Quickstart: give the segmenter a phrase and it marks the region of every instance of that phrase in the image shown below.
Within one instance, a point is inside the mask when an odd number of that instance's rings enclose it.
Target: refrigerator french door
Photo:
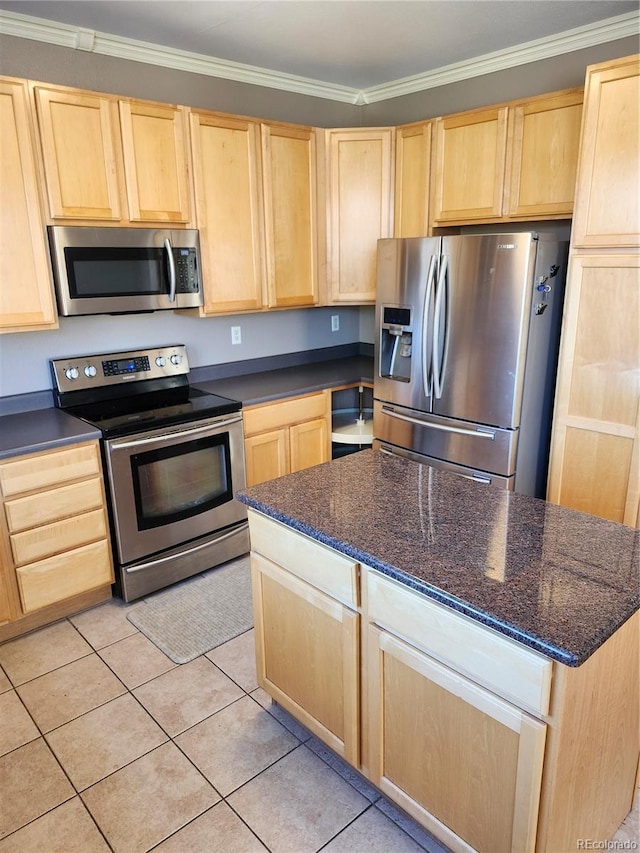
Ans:
[[[548,234],[521,233],[379,240],[378,251],[374,396],[374,435],[376,447],[527,494],[543,497],[546,486],[546,470],[568,244]]]

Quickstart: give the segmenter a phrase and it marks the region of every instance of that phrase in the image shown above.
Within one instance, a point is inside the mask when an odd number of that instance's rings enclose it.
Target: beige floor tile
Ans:
[[[45,742],[40,738],[29,743],[0,758],[0,839],[20,828],[73,796],[75,792]]]
[[[61,853],[109,853],[109,848],[80,799],[76,797],[61,805],[4,839],[0,841],[0,853],[52,853],[57,850]]]
[[[300,741],[304,743],[312,737],[311,732],[302,725],[279,705],[273,701],[269,695],[261,688],[256,689],[249,694],[266,710],[296,737]]]
[[[327,747],[319,740],[313,736],[306,741],[307,747],[319,757],[344,779],[347,781],[372,803],[377,801],[381,795],[379,791],[372,785],[360,774],[335,753]]]
[[[113,849],[117,853],[136,853],[149,850],[208,809],[221,799],[217,793],[173,743],[167,743],[93,786],[82,794],[83,800]]]
[[[91,645],[95,649],[99,649],[118,641],[138,632],[137,628],[125,617],[130,607],[119,598],[114,598],[84,612],[68,618]]]
[[[375,808],[369,808],[364,814],[359,817],[345,829],[323,849],[323,853],[391,853],[423,853],[424,848],[418,844],[397,825]]]
[[[27,635],[0,645],[0,663],[15,686],[19,685],[91,653],[92,649],[69,622],[65,620],[46,627]]]
[[[177,666],[149,640],[139,632],[134,635],[123,639],[99,651],[101,657],[129,689],[133,689],[167,671]]]
[[[0,694],[3,693],[12,688],[11,682],[10,681],[2,668],[0,668]]]
[[[316,851],[365,810],[369,804],[353,787],[339,777],[320,759],[302,745],[229,796],[228,802],[244,821],[248,823],[267,847],[274,853],[309,853]]]
[[[154,849],[154,853],[216,853],[263,853],[266,849],[250,830],[224,802],[220,802],[177,833]]]
[[[167,740],[167,736],[130,694],[126,694],[64,725],[47,735],[47,741],[77,790],[82,790],[150,751]]]
[[[223,708],[243,695],[242,690],[206,658],[200,657],[189,663],[177,667],[134,690],[134,694],[159,724],[172,736],[177,735]]]
[[[258,687],[256,672],[254,628],[225,643],[205,655],[248,693]]]
[[[421,827],[403,811],[382,796],[375,804],[375,808],[379,810],[399,826],[419,844],[424,849],[431,853],[449,853],[449,848],[437,840],[429,833]]]
[[[0,756],[5,754],[39,737],[40,733],[20,699],[14,690],[0,694]]]
[[[299,741],[247,695],[175,739],[178,745],[224,797],[236,789],[297,746]]]
[[[94,653],[71,663],[27,683],[16,689],[22,700],[43,732],[48,732],[126,692],[126,688],[99,657]]]

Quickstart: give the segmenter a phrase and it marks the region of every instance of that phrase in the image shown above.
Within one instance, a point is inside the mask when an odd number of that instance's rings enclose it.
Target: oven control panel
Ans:
[[[188,374],[189,366],[185,344],[174,345],[141,350],[107,353],[51,359],[50,363],[54,385],[60,393],[121,384],[126,382],[165,378],[171,376]]]

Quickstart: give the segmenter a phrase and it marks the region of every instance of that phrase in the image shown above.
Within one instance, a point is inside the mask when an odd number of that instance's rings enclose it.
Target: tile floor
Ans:
[[[299,725],[256,686],[252,630],[189,663],[176,666],[126,619],[127,604],[114,600],[0,646],[0,853],[135,853],[152,850],[167,853],[243,853],[268,850],[277,853],[392,853],[444,853],[442,847]],[[635,841],[638,836],[638,807],[614,837],[619,841]]]

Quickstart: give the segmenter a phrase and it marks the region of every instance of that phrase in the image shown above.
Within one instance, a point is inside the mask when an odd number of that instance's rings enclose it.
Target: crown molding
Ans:
[[[464,61],[360,91],[356,89],[225,60],[90,30],[11,12],[0,10],[0,33],[61,46],[158,66],[357,105],[372,103],[414,93],[575,51],[611,41],[640,34],[640,13],[633,12]]]

